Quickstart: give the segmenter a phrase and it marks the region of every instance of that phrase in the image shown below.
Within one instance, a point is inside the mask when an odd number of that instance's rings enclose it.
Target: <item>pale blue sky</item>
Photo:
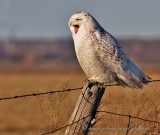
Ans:
[[[126,36],[130,37],[134,36],[139,37],[160,37],[160,0],[0,0],[0,38],[7,38],[12,37],[28,39],[33,38],[47,38],[45,39],[64,38],[71,37],[71,35],[68,26],[68,20],[72,14],[78,11],[84,11],[88,12],[94,16],[102,26],[105,29],[112,34],[120,37],[124,37]]]

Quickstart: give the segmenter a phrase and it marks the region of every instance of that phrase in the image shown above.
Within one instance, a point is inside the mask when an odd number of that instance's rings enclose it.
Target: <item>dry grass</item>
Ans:
[[[7,135],[38,135],[45,132],[53,130],[65,124],[68,120],[71,115],[78,97],[81,91],[75,91],[73,92],[62,93],[51,95],[46,95],[35,97],[30,97],[21,99],[4,101],[0,101],[0,134]],[[118,113],[127,114],[152,120],[160,120],[160,89],[160,83],[151,83],[142,90],[133,90],[128,88],[116,87],[108,87],[103,97],[101,105],[98,109]],[[86,77],[83,73],[75,72],[51,72],[46,73],[4,73],[0,75],[0,89],[1,97],[6,97],[11,96],[31,93],[36,92],[43,92],[51,90],[60,90],[68,88],[74,88],[82,86]],[[95,127],[101,127],[101,128],[109,126],[114,128],[119,127],[127,127],[128,119],[123,117],[113,116],[109,114],[100,113],[97,117],[100,120],[96,123]],[[156,124],[140,121],[142,120],[131,119],[131,124],[134,128],[140,125],[144,127],[149,127],[149,130],[139,132],[135,130],[129,133],[132,134],[140,135],[145,133],[148,135],[152,134],[156,131],[160,130],[160,127]],[[113,135],[122,135],[126,132],[117,130],[111,131],[106,130],[104,131],[91,131],[90,134],[99,135],[97,134],[106,135],[104,134]],[[153,79],[159,79],[160,77],[159,72],[147,72]],[[63,131],[56,133],[60,135],[64,133],[64,129]]]

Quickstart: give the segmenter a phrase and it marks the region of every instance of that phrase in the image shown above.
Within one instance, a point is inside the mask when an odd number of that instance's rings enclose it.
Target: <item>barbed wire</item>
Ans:
[[[139,119],[144,121],[157,123],[160,124],[160,122],[149,120],[142,118],[136,117],[131,115],[121,114],[111,112],[105,111],[98,111],[95,113],[106,113],[114,115],[123,116],[128,117],[129,118],[128,123],[126,134],[127,135],[128,135],[129,131],[131,118]],[[46,135],[52,133],[54,133],[60,130],[69,126],[73,126],[72,125],[77,123],[81,120],[89,116],[91,115],[89,115],[87,116],[82,118],[76,121],[73,120],[74,122],[70,124],[66,125],[52,131],[48,132],[47,132],[41,135]],[[151,80],[153,81],[148,81],[148,83],[153,82],[159,82],[160,80]],[[93,103],[90,103],[85,97],[83,92],[82,94],[82,98],[83,98],[88,101],[91,105]],[[119,86],[119,84],[113,84],[111,85],[104,85],[107,86]]]
[[[122,86],[119,84],[114,84],[108,85],[109,84],[105,85],[106,87],[115,86]],[[149,80],[145,82],[147,83],[156,82],[160,82],[160,80],[153,80],[149,81]]]
[[[126,134],[127,135],[128,135],[129,131],[131,118],[139,119],[140,120],[144,121],[151,122],[155,123],[160,124],[160,122],[156,121],[148,120],[149,119],[140,118],[135,116],[124,114],[115,113],[106,111],[97,111],[97,113],[105,113],[109,114],[116,115],[124,117],[128,117],[129,118],[128,123]],[[52,133],[54,133],[69,126],[71,126],[88,117],[92,115],[91,113],[90,115],[88,115],[72,123],[61,127],[52,131],[47,132],[40,135],[46,135]]]
[[[52,131],[47,132],[40,135],[46,135],[52,133],[54,133],[62,129],[75,124],[84,119],[92,115],[93,114],[90,114],[86,116],[70,124],[65,125],[59,128]]]
[[[0,101],[5,100],[15,99],[27,97],[37,96],[41,95],[52,94],[64,92],[67,92],[79,90],[83,88],[84,87],[81,87],[77,88],[61,90],[51,91],[43,92],[35,93],[27,94],[16,96],[8,97],[0,98]],[[121,114],[105,111],[98,111],[95,113],[105,113],[115,115],[127,117],[129,118],[128,123],[128,125],[126,135],[128,135],[130,124],[131,118],[142,120],[144,121],[151,122],[155,123],[160,124],[160,122],[149,120],[142,118],[140,118],[138,117],[125,114]],[[49,132],[44,133],[41,135],[46,135],[52,133],[54,133],[61,130],[61,129],[65,128],[69,126],[71,126],[76,123],[77,123],[82,120],[90,116],[91,115],[93,114],[91,114],[89,115],[84,117],[70,124],[66,125],[63,126],[59,128]],[[121,86],[118,84],[113,84],[109,85],[105,85],[105,87],[116,86]],[[155,82],[160,82],[160,80],[150,80],[152,81],[147,81],[148,83]],[[83,96],[81,97],[85,98],[83,94],[82,94]]]
[[[129,117],[127,129],[126,135],[128,135],[129,131],[131,118],[132,118],[130,114],[128,117]]]
[[[0,101],[5,100],[15,99],[27,97],[38,96],[42,95],[51,94],[65,92],[74,91],[82,89],[84,87],[81,87],[77,88],[63,90],[52,91],[44,92],[35,93],[20,95],[18,95],[10,97],[4,97],[0,98]],[[113,84],[109,85],[105,85],[105,87],[116,86],[121,86],[118,84]],[[160,80],[154,80],[150,81],[146,81],[149,83],[154,82],[160,82]]]
[[[130,115],[122,114],[115,113],[106,111],[96,111],[98,112],[110,114],[121,116],[133,118],[138,119],[149,122],[157,123],[160,124],[160,122],[149,120],[142,118],[141,118],[134,116]]]
[[[109,114],[116,115],[124,117],[128,117],[129,118],[128,123],[126,134],[127,135],[128,135],[129,131],[131,118],[138,119],[144,121],[155,123],[160,124],[160,122],[146,119],[137,117],[136,116],[121,114],[116,113],[105,111],[96,111],[98,112],[105,113]]]
[[[36,96],[50,94],[59,93],[63,92],[67,92],[74,91],[82,89],[82,87],[78,88],[70,89],[63,90],[51,91],[45,92],[35,93],[22,95],[9,97],[0,98],[0,102],[2,100],[5,100],[14,99],[27,97]]]

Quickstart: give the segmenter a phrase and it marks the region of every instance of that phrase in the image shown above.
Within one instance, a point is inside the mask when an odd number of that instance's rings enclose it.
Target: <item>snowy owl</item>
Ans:
[[[72,33],[77,58],[82,68],[90,81],[104,83],[109,83],[116,82],[124,87],[127,86],[133,88],[143,88],[143,84],[147,84],[148,80],[148,79],[152,79],[144,73],[136,66],[132,60],[128,57],[118,41],[110,34],[102,28],[95,18],[90,15],[89,13],[82,12],[78,12],[74,14],[73,14],[69,20],[68,24]]]

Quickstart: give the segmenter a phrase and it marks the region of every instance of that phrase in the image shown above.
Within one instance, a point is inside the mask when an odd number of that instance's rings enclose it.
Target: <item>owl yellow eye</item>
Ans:
[[[81,21],[83,19],[77,18],[76,21]]]

